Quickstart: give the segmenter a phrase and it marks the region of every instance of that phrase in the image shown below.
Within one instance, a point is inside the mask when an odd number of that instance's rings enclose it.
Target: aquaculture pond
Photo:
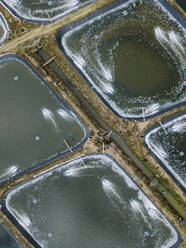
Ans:
[[[15,240],[15,238],[13,238],[11,234],[0,224],[0,247],[3,248],[23,248],[18,241]]]
[[[102,155],[92,154],[90,155],[75,159],[47,171],[35,178],[21,185],[10,190],[4,199],[3,210],[32,242],[35,247],[49,248],[58,247],[68,248],[72,247],[77,248],[111,248],[115,247],[120,248],[127,248],[131,247],[138,248],[144,248],[177,247],[180,242],[180,235],[172,225],[134,182],[129,176],[112,158],[107,155]]]
[[[83,143],[86,138],[87,130],[74,113],[64,101],[56,95],[52,89],[42,80],[24,59],[13,54],[9,54],[0,57],[0,76],[1,80],[0,85],[0,114],[1,118],[0,133],[0,149],[1,153],[0,160],[0,181],[8,178],[35,166],[40,166],[44,161],[53,159],[69,151],[65,143],[65,140],[73,150],[74,149]]]
[[[118,115],[125,118],[133,118],[138,119],[144,116],[150,117],[176,105],[186,101],[186,87],[182,87],[185,81],[184,67],[185,69],[185,52],[184,48],[186,35],[184,21],[170,5],[166,1],[148,0],[143,0],[141,5],[138,1],[117,1],[86,17],[61,29],[57,37],[59,45],[68,57],[74,64],[89,83],[93,89],[97,92],[108,106]]]
[[[145,141],[148,147],[160,162],[168,171],[172,175],[182,188],[186,191],[186,111],[180,114],[164,120],[162,123],[163,125],[163,129],[161,125],[156,125],[149,129],[146,133],[145,137]]]
[[[93,1],[91,0],[70,0],[72,1],[66,0],[1,0],[5,7],[6,7],[15,15],[21,18],[26,19],[31,21],[44,22],[48,22],[53,21],[69,13],[70,12],[75,10]]]
[[[8,26],[6,22],[6,21],[1,13],[0,14],[0,45],[3,43],[6,38],[6,37],[8,33]]]

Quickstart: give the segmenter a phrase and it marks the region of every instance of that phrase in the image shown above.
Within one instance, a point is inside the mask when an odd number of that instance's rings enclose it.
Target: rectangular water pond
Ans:
[[[8,28],[9,30],[6,20],[4,18],[4,17],[0,12],[0,45],[3,43],[6,38],[8,34]]]
[[[17,17],[31,21],[38,22],[42,22],[47,23],[51,21],[54,21],[59,18],[93,1],[91,0],[70,0],[72,1],[66,0],[2,0],[3,5],[9,10]]]
[[[150,0],[137,1],[132,0],[124,1],[118,1],[103,8],[74,23],[68,25],[60,30],[57,36],[58,44],[70,60],[77,68],[91,86],[114,112],[121,117],[126,118],[142,119],[143,113],[148,118],[177,105],[186,102],[186,87],[184,87],[185,77],[184,71],[186,63],[184,46],[186,33],[185,30],[185,22],[178,14],[166,1]]]
[[[35,247],[50,248],[58,247],[69,248],[73,247],[76,248],[111,248],[115,247],[120,248],[163,248],[178,247],[180,240],[180,236],[178,232],[159,210],[133,181],[125,171],[121,168],[117,162],[107,155],[102,155],[92,154],[90,155],[75,159],[47,171],[37,177],[10,190],[4,198],[3,206],[3,210],[8,216],[22,231],[27,238],[31,240]]]
[[[182,188],[186,193],[186,111],[179,114],[173,116],[162,121],[165,130],[159,125],[152,126],[151,128],[146,131],[145,138],[145,142],[147,146],[150,150],[153,153],[160,163],[171,175]]]
[[[0,224],[0,247],[3,248],[23,248],[21,244],[16,240],[13,237],[5,228],[4,226]]]
[[[0,119],[1,123],[0,128],[0,181],[7,179],[23,171],[39,166],[44,162],[48,161],[64,154],[69,151],[63,140],[65,140],[74,150],[86,140],[87,130],[75,114],[69,107],[39,76],[24,59],[13,54],[9,54],[0,57]]]

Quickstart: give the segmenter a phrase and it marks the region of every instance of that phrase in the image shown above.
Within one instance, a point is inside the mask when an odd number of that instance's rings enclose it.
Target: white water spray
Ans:
[[[48,109],[44,107],[42,109],[42,113],[44,117],[46,120],[50,120],[55,127],[56,128],[57,128],[57,124],[55,120],[52,112]]]

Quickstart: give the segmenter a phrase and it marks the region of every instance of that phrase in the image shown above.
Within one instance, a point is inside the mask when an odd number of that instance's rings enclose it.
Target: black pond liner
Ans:
[[[1,40],[0,38],[0,45],[2,45],[2,44],[5,40],[7,38],[9,29],[8,25],[3,15],[2,14],[1,12],[0,15],[0,22],[3,24],[4,34],[2,38]]]
[[[120,118],[132,120],[143,120],[143,117],[135,117],[137,118],[131,117],[126,117],[121,115],[110,105],[108,101],[106,101],[102,95],[94,88],[92,84],[77,65],[75,64],[64,48],[61,41],[63,35],[64,35],[69,31],[77,27],[82,24],[83,24],[100,15],[114,8],[119,6],[124,3],[126,3],[130,0],[118,0],[113,3],[107,5],[91,13],[79,20],[75,22],[73,22],[61,28],[57,34],[56,38],[58,45],[68,59],[71,63],[86,81],[93,89],[101,99],[108,108],[110,108],[113,113]],[[186,22],[172,6],[165,0],[158,0],[158,2],[162,4],[171,15],[185,28],[186,28]],[[167,107],[153,114],[151,114],[147,116],[144,118],[149,119],[161,114],[169,110],[186,104],[186,100],[179,103],[172,105],[174,106]]]
[[[101,154],[94,153],[90,153],[90,154],[77,157],[62,164],[48,170],[37,176],[33,179],[30,179],[12,188],[5,193],[1,202],[2,206],[2,210],[4,213],[11,221],[20,231],[28,240],[32,244],[33,244],[35,248],[42,248],[36,241],[22,226],[11,213],[8,209],[7,205],[6,204],[6,200],[9,194],[10,193],[15,189],[16,189],[33,180],[38,179],[42,174],[42,176],[46,174],[50,171],[50,172],[54,171],[58,168],[62,166],[64,166],[70,162],[76,161],[77,159],[91,157],[96,156]],[[116,165],[117,166],[124,171],[124,172],[132,181],[137,187],[160,212],[165,218],[172,227],[176,232],[178,238],[175,244],[168,248],[178,248],[181,242],[182,242],[182,238],[180,233],[176,227],[173,224],[161,211],[148,196],[143,190],[143,189],[139,187],[139,186],[133,179],[130,175],[115,159],[106,153],[103,153],[102,155],[107,157],[113,161]]]
[[[51,23],[50,20],[43,20],[45,19],[41,20],[33,19],[36,17],[30,18],[26,18],[21,15],[15,10],[8,5],[4,0],[1,0],[1,4],[14,16],[22,20],[25,20],[31,22],[45,24],[49,24]],[[54,22],[59,19],[75,11],[76,11],[81,8],[89,4],[95,0],[90,0],[90,1],[85,3],[80,6],[75,8],[70,11],[69,11],[65,14],[63,14],[63,13],[57,16],[58,17],[53,17],[51,18],[52,22]]]
[[[178,186],[182,189],[184,193],[186,193],[186,189],[178,180],[174,175],[167,167],[159,158],[159,157],[154,154],[156,153],[153,153],[153,150],[151,150],[145,140],[144,138],[144,143],[147,149],[151,152],[154,157],[159,163],[167,172],[176,182]],[[172,121],[176,118],[180,117],[185,114],[186,114],[186,110],[182,112],[181,112],[164,119],[163,121],[162,119],[162,124],[164,124],[168,123]],[[153,130],[158,127],[160,127],[160,125],[161,124],[157,123],[147,129],[148,130],[145,130],[144,135],[146,138],[146,135],[150,133]]]
[[[5,228],[0,222],[0,229],[4,229],[2,230],[7,233],[7,237],[8,236],[13,240],[15,241],[15,244],[17,244],[17,248],[24,248],[15,238],[8,230],[9,229]],[[6,248],[11,248],[13,247],[9,247],[9,246]]]
[[[85,136],[83,140],[77,145],[73,147],[71,147],[72,151],[74,151],[84,144],[88,138],[89,136],[89,132],[88,128],[84,124],[74,112],[70,107],[54,90],[40,75],[32,66],[29,62],[22,57],[17,55],[13,53],[10,53],[0,56],[0,64],[9,59],[15,59],[22,62],[31,69],[32,72],[46,85],[61,103],[65,106],[68,111],[72,111],[74,114],[74,118],[76,117],[77,122],[81,125],[85,132]],[[13,176],[8,178],[1,181],[0,180],[0,185],[1,185],[10,180],[18,178],[18,177],[42,167],[43,166],[49,163],[70,153],[70,151],[66,150],[68,151],[62,152],[60,153],[35,165],[31,166],[31,167],[20,172]]]

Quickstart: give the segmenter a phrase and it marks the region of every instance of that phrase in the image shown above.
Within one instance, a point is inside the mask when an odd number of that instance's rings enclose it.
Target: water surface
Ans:
[[[106,155],[92,155],[83,157],[83,163],[80,157],[59,166],[40,175],[36,178],[13,189],[6,197],[6,206],[9,212],[19,223],[41,248],[47,248],[60,247],[67,248],[73,247],[76,248],[111,248],[115,247],[120,248],[165,248],[176,247],[180,241],[178,233],[170,223],[157,208],[137,186],[126,173],[116,162]]]
[[[52,20],[55,20],[69,13],[70,12],[75,10],[82,6],[91,2],[93,0],[70,0],[72,1],[66,0],[2,0],[6,7],[11,10],[14,14],[19,16],[19,17],[33,21],[41,21],[48,22]]]
[[[13,55],[7,56],[0,59],[0,75],[1,79],[0,86],[0,114],[1,118],[0,133],[0,181],[8,178],[14,175],[40,163],[47,160],[63,154],[69,150],[63,141],[66,140],[72,149],[81,144],[86,139],[86,130],[75,114],[65,103],[61,98],[57,97],[49,87],[19,58]]]
[[[159,126],[154,127],[151,131],[149,131],[145,138],[145,140],[149,148],[152,152],[160,161],[165,167],[175,178],[179,184],[181,184],[182,188],[186,191],[186,111],[184,113],[166,120],[165,118],[163,125],[166,131],[165,131]]]
[[[61,30],[59,34],[60,38],[60,45],[67,55],[78,68],[86,79],[115,113],[123,117],[130,118],[142,118],[143,113],[148,117],[174,106],[179,103],[186,101],[186,89],[183,85],[185,78],[185,41],[186,34],[185,30],[166,10],[158,1],[152,0],[144,1],[142,5],[138,5],[134,8],[132,4],[136,1],[130,1],[123,3],[116,7],[117,4],[106,7],[101,11],[95,13],[93,18],[86,18]]]

